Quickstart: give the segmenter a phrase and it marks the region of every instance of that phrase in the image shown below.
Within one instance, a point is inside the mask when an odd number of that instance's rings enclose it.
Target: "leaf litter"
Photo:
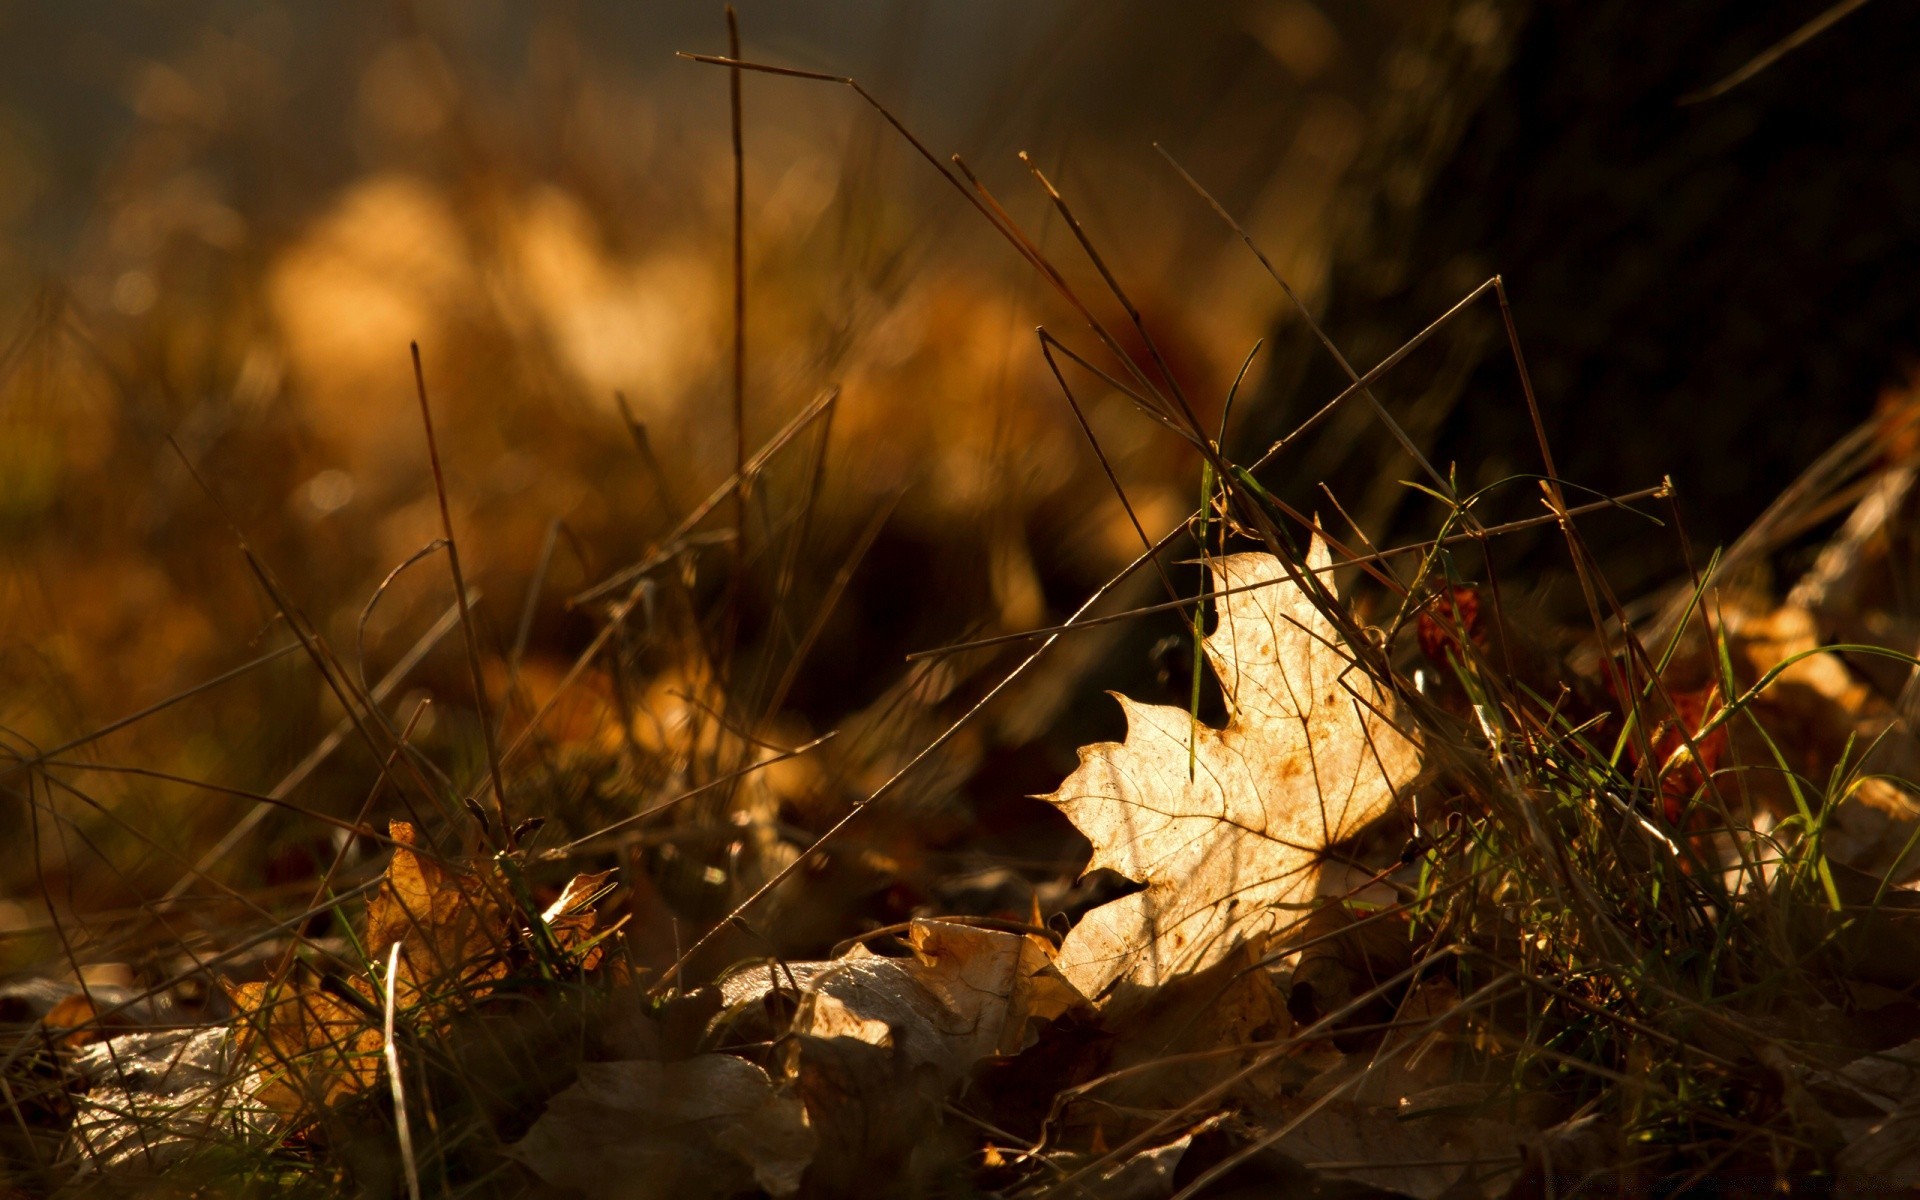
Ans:
[[[1476,589],[1447,584],[1417,623],[1417,649],[1447,672],[1423,692],[1364,669],[1299,572],[1332,572],[1328,543],[1315,537],[1298,565],[1261,552],[1210,557],[1218,620],[1203,645],[1228,716],[1217,729],[1183,709],[1119,698],[1126,739],[1092,745],[1048,800],[1092,843],[1088,872],[1112,872],[1128,889],[1065,922],[916,918],[825,959],[749,961],[702,987],[649,987],[595,908],[612,890],[612,872],[572,875],[535,903],[514,859],[442,855],[403,821],[345,956],[330,966],[292,961],[228,991],[228,1023],[160,1030],[157,1003],[129,989],[17,989],[62,1036],[56,1057],[75,1092],[67,1153],[86,1178],[151,1177],[222,1143],[319,1147],[387,1100],[382,967],[392,955],[394,1005],[410,1044],[498,1041],[504,1006],[550,1006],[566,1051],[501,1154],[547,1186],[610,1196],[834,1196],[886,1184],[906,1193],[963,1167],[1000,1193],[1164,1198],[1246,1177],[1417,1198],[1522,1194],[1632,1177],[1632,1128],[1659,1127],[1676,1082],[1637,1034],[1588,1059],[1528,1039],[1513,1004],[1528,994],[1605,1047],[1609,1003],[1665,985],[1569,952],[1581,914],[1544,907],[1511,876],[1489,916],[1475,890],[1492,869],[1474,843],[1500,844],[1500,801],[1446,717],[1470,713],[1485,740],[1495,711],[1527,712],[1488,690],[1487,662],[1518,638]],[[1919,980],[1884,950],[1920,943],[1920,897],[1906,886],[1914,846],[1910,735],[1896,709],[1820,638],[1820,615],[1734,591],[1710,615],[1711,641],[1682,637],[1659,674],[1642,679],[1642,742],[1599,707],[1615,684],[1568,693],[1513,795],[1550,795],[1556,755],[1587,765],[1590,794],[1640,795],[1643,811],[1610,835],[1641,836],[1704,909],[1786,909],[1788,952],[1849,982],[1784,1004],[1808,1029],[1782,1038],[1780,1018],[1725,1011],[1694,1019],[1695,1053],[1726,1068],[1727,1085],[1777,1094],[1778,1114],[1848,1188],[1920,1184],[1913,1044],[1890,1038],[1920,1025]],[[1591,844],[1599,807],[1524,819],[1528,840],[1552,826],[1572,852]],[[1599,911],[1646,899],[1604,872],[1585,881]],[[1618,766],[1606,766],[1582,727],[1619,736]],[[690,733],[713,759],[742,746],[708,731]],[[1579,1083],[1591,1069],[1611,1070],[1611,1092]],[[1715,826],[1733,804],[1750,822]]]

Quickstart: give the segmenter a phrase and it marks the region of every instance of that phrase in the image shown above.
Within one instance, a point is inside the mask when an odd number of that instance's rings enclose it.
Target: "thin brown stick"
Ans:
[[[1197,430],[1199,424],[1176,377],[1151,334],[1141,314],[1101,255],[1063,195],[1024,150],[1018,156],[1049,196],[1078,243],[1126,314],[1142,340],[1158,372],[1175,401]]]
[[[1714,99],[1729,92],[1770,67],[1866,4],[1868,0],[1840,0],[1728,75],[1708,87],[1684,95],[1676,102],[1682,106],[1695,104]]]
[[[1043,326],[1037,331],[1043,358],[1056,381],[1100,466],[1134,529],[1143,548],[1150,548],[1154,541],[1146,532],[1078,400],[1071,390],[1051,352],[1050,340]],[[1178,591],[1163,565],[1155,558],[1154,564],[1168,595],[1178,603]]]
[[[393,690],[440,641],[458,620],[458,606],[450,606],[436,622],[372,689],[368,696],[375,705],[382,703]],[[205,873],[273,810],[274,802],[261,801],[197,861],[193,872],[177,881],[161,899],[164,903],[177,899],[191,883],[194,877]],[[281,778],[268,794],[276,802],[285,798],[327,761],[351,731],[351,722],[344,716],[312,751]],[[379,777],[384,779],[394,766],[394,760],[406,740],[404,732]]]
[[[170,707],[302,649],[297,641],[264,654],[111,722],[91,732],[33,755],[20,757],[0,770],[0,779],[4,779],[18,772],[31,769],[72,750],[103,738],[139,722]]]
[[[837,735],[837,731],[830,731],[793,748],[780,750],[772,756],[743,766],[678,794],[567,843],[539,853],[536,857],[547,861],[563,859],[579,847],[654,816],[684,801],[723,787],[728,787],[754,772],[803,755],[831,740]],[[598,847],[597,852],[618,847]]]
[[[1182,178],[1241,239],[1301,316],[1317,339],[1374,409],[1376,414],[1401,446],[1446,495],[1453,496],[1452,484],[1437,471],[1378,399],[1334,343],[1286,279],[1245,229],[1206,188],[1157,142],[1154,147]]]
[[[741,471],[721,483],[698,505],[681,519],[657,544],[657,548],[639,563],[619,570],[607,578],[570,597],[570,603],[577,606],[614,592],[643,577],[679,554],[678,543],[685,539],[735,491],[741,478],[754,476],[799,432],[833,406],[839,394],[838,386],[829,388],[798,413],[751,457]]]
[[[514,848],[513,825],[506,806],[501,762],[486,694],[477,629],[473,620],[450,512],[449,500],[432,420],[420,349],[417,341],[410,343],[412,363],[438,505],[441,516],[450,571],[460,612],[476,709],[479,719],[488,766],[499,833],[497,838],[489,835],[489,840],[507,849]]]
[[[746,459],[745,402],[747,352],[746,331],[746,295],[742,73],[736,66],[729,71],[730,122],[733,169],[732,217],[733,287],[733,416],[735,440],[735,475],[741,481],[736,492],[736,528],[745,531],[744,492],[747,486],[744,468]],[[728,35],[729,57],[738,60],[740,56],[740,39],[737,13],[730,3],[724,8]],[[740,544],[735,542],[736,559],[741,555]]]
[[[730,545],[731,560],[720,652],[708,656],[726,694],[731,696],[735,690],[725,678],[731,673],[740,617],[740,600],[747,560],[749,494],[752,482],[744,469],[746,458],[745,402],[747,352],[746,333],[746,294],[742,72],[729,70],[729,102],[733,175],[732,220],[733,346],[732,361],[735,488],[733,495],[735,536]],[[737,60],[741,54],[737,14],[731,4],[725,7],[729,56]]]
[[[314,625],[288,595],[265,560],[257,554],[238,523],[176,439],[169,435],[167,440],[184,469],[221,518],[236,541],[244,562],[312,661],[374,759],[385,770],[385,748],[378,734],[392,735],[378,709],[353,687],[349,673]],[[437,796],[416,761],[409,757],[404,760],[422,795],[432,800]]]

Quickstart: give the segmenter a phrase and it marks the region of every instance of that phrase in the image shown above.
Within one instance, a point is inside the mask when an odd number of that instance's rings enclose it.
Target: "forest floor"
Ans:
[[[1393,411],[1392,367],[1447,331],[1446,316],[1380,363],[1356,365],[1322,414],[1365,412],[1433,513],[1429,537],[1381,548],[1330,492],[1316,513],[1283,499],[1290,440],[1243,447],[1231,418],[1258,344],[1227,369],[1146,314],[1052,178],[1026,163],[1048,234],[895,122],[885,126],[1049,296],[1040,311],[958,275],[909,302],[877,346],[793,368],[812,382],[770,431],[749,431],[747,309],[807,275],[746,276],[746,214],[735,200],[735,259],[673,280],[713,351],[698,423],[667,438],[647,396],[574,422],[472,400],[552,384],[545,366],[415,346],[405,404],[366,401],[351,375],[306,431],[358,458],[306,474],[291,501],[260,481],[314,468],[290,437],[281,462],[246,460],[200,408],[136,451],[47,424],[45,454],[158,482],[140,543],[43,550],[66,632],[33,648],[78,684],[10,696],[0,782],[12,802],[3,938],[0,1187],[8,1194],[1196,1197],[1882,1194],[1920,1189],[1920,619],[1913,608],[1920,398],[1894,393],[1724,548],[1688,542],[1684,473],[1611,498],[1561,478],[1543,433],[1539,462],[1483,488],[1426,459]],[[354,196],[277,277],[313,338],[334,337],[364,298],[360,236],[387,220],[434,271],[461,268],[408,230],[446,230],[430,195],[389,180]],[[494,316],[541,324],[543,269],[583,272],[575,211],[539,195],[500,215],[522,288]],[[92,361],[53,301],[8,356],[8,387],[93,397],[128,365]],[[1581,529],[1634,521],[1670,577],[1645,595],[1616,595]],[[1052,324],[1021,351],[1048,415],[970,402],[1007,378],[985,330],[1038,311]],[[1496,276],[1454,310],[1503,317],[1515,363],[1513,420],[1542,428],[1515,321]],[[911,418],[870,404],[899,364],[935,358],[945,374]],[[109,506],[59,485],[0,484],[21,513]],[[1553,568],[1502,571],[1503,538],[1557,538]],[[159,658],[205,672],[155,695],[135,677]],[[514,456],[534,445],[589,465],[558,479]],[[238,598],[210,610],[175,602],[194,574]],[[1296,294],[1255,237],[1243,244],[1274,296]],[[381,488],[379,525],[328,526]],[[238,350],[240,380],[280,372]],[[1192,202],[1238,227],[1190,177]],[[598,495],[604,461],[629,483]]]

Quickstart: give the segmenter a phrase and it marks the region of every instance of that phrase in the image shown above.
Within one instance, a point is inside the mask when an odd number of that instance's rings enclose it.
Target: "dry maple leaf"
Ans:
[[[1217,629],[1205,641],[1232,716],[1223,730],[1197,726],[1185,709],[1141,704],[1117,695],[1127,718],[1127,740],[1083,747],[1079,766],[1050,798],[1094,844],[1089,870],[1106,867],[1146,887],[1090,912],[1065,939],[1056,966],[1083,994],[1096,999],[1121,984],[1148,986],[1217,963],[1240,942],[1268,935],[1298,919],[1285,911],[1312,898],[1323,853],[1384,814],[1419,769],[1418,747],[1397,729],[1393,699],[1350,661],[1332,624],[1270,554],[1233,555],[1211,563],[1218,589],[1241,589],[1221,598]],[[1330,566],[1327,548],[1316,539],[1307,557],[1309,570]]]
[[[512,942],[512,921],[504,903],[505,884],[490,873],[463,871],[420,854],[418,832],[407,822],[393,821],[388,826],[395,845],[382,887],[368,905],[363,942],[367,955],[380,960],[395,941],[402,945],[396,995],[402,1007],[411,1007],[432,992],[459,995],[506,975],[505,951]]]
[[[798,989],[801,1007],[790,1028],[793,1034],[822,1038],[848,1037],[892,1049],[908,1068],[930,1068],[945,1087],[960,1080],[983,1058],[1018,1054],[1032,1039],[1035,1028],[1084,1003],[1051,966],[1052,947],[1040,937],[923,918],[911,922],[904,937],[914,954],[909,958],[882,957],[862,948],[832,961],[757,964],[729,975],[719,986],[731,1010],[760,1003],[769,992]]]
[[[410,824],[394,820],[389,827],[395,846],[383,885],[369,904],[361,945],[377,959],[396,941],[402,946],[396,996],[405,1008],[437,994],[461,995],[479,993],[508,974],[508,951],[517,941],[526,918],[512,907],[506,882],[490,864],[471,870],[431,859],[418,851],[419,835]],[[589,944],[595,932],[596,918],[589,904],[603,889],[611,872],[575,876],[540,918],[561,950],[576,951]],[[589,968],[599,963],[598,946],[586,950],[580,961]]]
[[[394,992],[396,1003],[415,1022],[444,1027],[460,1008],[491,993],[508,976],[514,951],[528,938],[527,917],[511,904],[505,879],[489,864],[472,869],[433,859],[419,850],[421,841],[413,825],[395,820],[388,825],[395,847],[380,888],[368,905],[360,941],[372,961],[380,963],[389,947],[400,946]],[[239,984],[230,995],[239,1020],[239,1051],[260,1068],[252,1090],[263,1107],[290,1115],[371,1089],[380,1077],[382,977],[372,972],[341,979],[342,995],[288,981]],[[592,905],[612,872],[573,876],[557,899],[537,918],[558,948],[589,970],[601,960]]]
[[[236,986],[230,999],[243,1018],[237,1029],[237,1050],[258,1069],[246,1088],[253,1102],[274,1113],[291,1115],[371,1090],[380,1079],[382,1034],[365,1009],[316,987],[252,982]]]

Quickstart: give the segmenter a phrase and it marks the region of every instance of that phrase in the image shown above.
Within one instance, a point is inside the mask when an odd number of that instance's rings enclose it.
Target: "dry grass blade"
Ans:
[[[508,813],[500,752],[495,740],[483,672],[479,638],[468,598],[469,594],[460,563],[446,485],[433,424],[420,350],[417,342],[410,345],[415,382],[444,537],[449,568],[459,608],[473,690],[473,698],[480,720],[498,830],[482,830],[488,839],[509,850],[515,846],[514,825]]]

